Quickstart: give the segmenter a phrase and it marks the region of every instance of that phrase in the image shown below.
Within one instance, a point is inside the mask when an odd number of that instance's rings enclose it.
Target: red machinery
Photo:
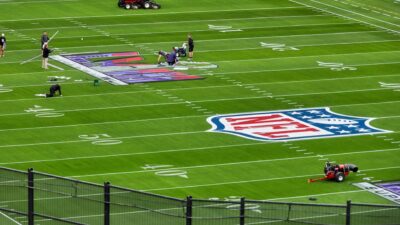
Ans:
[[[325,180],[334,180],[338,182],[340,182],[344,181],[346,176],[347,176],[352,172],[356,172],[358,171],[358,167],[356,165],[352,164],[334,164],[327,162],[324,168],[324,172],[325,176],[323,178],[309,179],[308,178],[308,183],[313,182]]]
[[[122,8],[129,9],[137,9],[141,8],[148,9],[160,9],[161,7],[161,5],[149,0],[119,0],[118,2],[118,6]]]

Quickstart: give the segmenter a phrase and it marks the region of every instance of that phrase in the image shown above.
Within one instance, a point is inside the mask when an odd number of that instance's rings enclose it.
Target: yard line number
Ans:
[[[389,88],[394,90],[395,91],[400,91],[400,83],[391,83],[379,82],[380,86],[383,88]]]
[[[261,206],[258,204],[250,203],[246,203],[245,208],[246,210],[250,210],[257,213],[262,213],[261,208],[260,210]],[[240,202],[241,198],[237,196],[231,196],[221,199],[217,197],[209,198],[209,200],[216,201],[236,201]],[[240,210],[240,204],[236,204],[232,203],[233,204],[228,204],[226,207],[226,209],[238,211]]]
[[[24,110],[25,112],[32,113],[37,117],[48,118],[57,117],[61,117],[65,115],[62,113],[55,112],[55,110],[50,108],[45,108],[41,106],[37,105],[35,105],[31,108],[26,109],[28,110]]]
[[[260,42],[261,46],[261,47],[273,49],[271,50],[276,51],[282,52],[285,51],[296,51],[301,50],[295,47],[287,46],[285,45],[287,44],[275,43],[270,43]]]
[[[317,61],[318,65],[321,67],[330,68],[330,70],[335,71],[344,71],[348,70],[349,71],[354,71],[358,69],[355,67],[346,66],[342,63],[327,62]]]
[[[211,31],[212,30],[218,31],[223,33],[232,32],[240,32],[243,30],[239,29],[235,29],[231,26],[222,26],[208,25],[208,27]]]
[[[86,134],[77,136],[81,139],[84,140],[91,141],[92,144],[97,145],[114,145],[121,144],[123,141],[113,138],[109,135],[104,133],[102,134],[92,134],[88,135]]]
[[[177,177],[188,179],[187,171],[174,168],[174,165],[150,164],[144,164],[146,165],[142,167],[142,169],[147,170],[159,170],[154,172],[154,174],[159,176],[172,177],[174,176]]]
[[[5,93],[14,91],[12,90],[14,89],[7,88],[3,86],[5,85],[1,84],[0,85],[0,93]]]

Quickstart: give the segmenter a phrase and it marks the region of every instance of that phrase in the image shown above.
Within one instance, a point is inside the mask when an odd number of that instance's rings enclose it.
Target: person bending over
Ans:
[[[175,49],[173,46],[171,53],[167,53],[163,51],[159,51],[158,56],[158,64],[161,64],[161,59],[164,58],[167,63],[171,66],[175,65],[178,61],[177,54]]]
[[[61,90],[61,86],[59,84],[55,84],[51,86],[49,90],[49,94],[36,94],[34,95],[40,97],[44,97],[48,98],[50,97],[54,97],[56,96],[56,92],[58,92],[58,95],[61,96],[62,96]]]
[[[52,85],[49,90],[51,92],[48,94],[46,94],[46,97],[54,97],[57,91],[58,92],[59,96],[62,96],[61,90],[61,86],[58,84],[54,84],[56,85]]]

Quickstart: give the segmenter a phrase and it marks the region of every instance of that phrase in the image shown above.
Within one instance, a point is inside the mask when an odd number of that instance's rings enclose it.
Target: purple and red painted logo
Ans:
[[[65,54],[52,56],[52,58],[95,77],[116,85],[125,85],[129,84],[151,82],[172,81],[204,79],[201,76],[191,75],[178,71],[174,71],[182,67],[169,67],[156,64],[149,64],[144,62],[144,58],[137,52],[112,52],[110,53],[94,53],[72,54]]]
[[[209,131],[226,133],[236,135],[244,138],[265,141],[285,141],[307,139],[337,137],[360,135],[391,132],[385,130],[374,128],[369,124],[374,118],[366,118],[343,115],[332,112],[329,108],[311,108],[309,109],[300,109],[277,111],[220,115],[208,118],[208,122],[214,127]]]

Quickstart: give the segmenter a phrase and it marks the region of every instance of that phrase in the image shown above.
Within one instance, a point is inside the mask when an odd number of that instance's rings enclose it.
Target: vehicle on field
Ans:
[[[147,9],[160,9],[161,7],[161,5],[150,0],[118,0],[118,6],[122,8],[129,9],[138,9],[142,8]]]
[[[324,168],[324,172],[325,176],[323,178],[311,179],[308,180],[309,183],[312,182],[324,180],[334,180],[338,182],[343,182],[348,175],[352,172],[356,172],[358,171],[358,167],[356,165],[352,164],[335,164],[328,162],[327,161]]]

